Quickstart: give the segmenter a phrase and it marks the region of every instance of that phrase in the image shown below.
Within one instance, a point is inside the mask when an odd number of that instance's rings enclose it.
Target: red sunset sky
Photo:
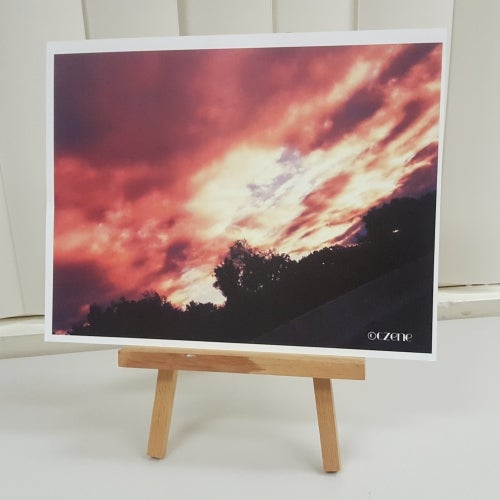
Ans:
[[[392,44],[359,46],[198,50],[76,54],[55,55],[55,170],[54,329],[68,329],[73,322],[83,319],[90,303],[106,303],[121,297],[138,298],[147,290],[155,290],[180,307],[190,301],[223,303],[223,297],[213,286],[213,270],[236,239],[245,239],[253,246],[285,252],[295,259],[328,245],[353,243],[361,225],[361,217],[369,208],[395,197],[418,196],[435,189],[441,69],[441,44]]]

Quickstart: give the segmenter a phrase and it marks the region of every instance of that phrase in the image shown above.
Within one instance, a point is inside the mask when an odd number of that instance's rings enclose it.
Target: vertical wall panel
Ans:
[[[0,318],[23,315],[24,311],[16,260],[10,225],[3,186],[1,163],[0,165]]]
[[[500,3],[496,0],[456,0],[455,7],[453,41],[452,47],[443,176],[443,200],[441,222],[441,244],[440,279],[443,284],[473,284],[500,283],[500,110],[500,78],[498,25],[500,21]]]
[[[2,0],[0,20],[0,65],[2,73],[0,80],[0,162],[4,184],[3,189],[10,219],[10,226],[24,304],[24,314],[44,314],[44,258],[45,224],[45,53],[46,40],[82,38],[84,34],[80,0]]]
[[[189,0],[179,0],[179,13],[180,35],[222,34],[255,33],[269,33],[273,31],[272,16],[272,0],[266,0]]]
[[[339,30],[351,30],[356,28],[356,0],[274,0],[273,5],[273,23],[275,32],[304,32],[309,31],[313,32]]]
[[[177,0],[82,0],[86,29],[87,38],[106,38],[139,37],[174,35],[179,35],[177,7]]]
[[[358,0],[358,29],[401,29],[424,28],[452,28],[453,4],[453,0]]]

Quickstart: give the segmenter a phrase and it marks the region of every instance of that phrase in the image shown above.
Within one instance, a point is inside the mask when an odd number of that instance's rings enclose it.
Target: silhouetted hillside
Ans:
[[[278,345],[290,345],[324,347],[431,352],[431,338],[433,295],[432,281],[434,260],[432,255],[428,255],[369,282],[279,327],[272,331],[255,339],[255,343]],[[368,332],[388,332],[411,333],[411,342],[370,340]]]
[[[366,328],[414,332],[414,343],[408,349],[428,350],[432,301],[432,284],[434,239],[435,193],[431,193],[419,199],[402,198],[369,210],[363,218],[363,229],[356,244],[345,246],[327,246],[296,261],[287,255],[251,247],[245,240],[236,241],[229,249],[225,259],[214,269],[215,285],[227,299],[223,306],[192,301],[183,310],[155,292],[148,292],[139,300],[121,299],[108,305],[93,304],[90,308],[86,320],[74,326],[68,333],[74,335],[230,342],[261,342],[279,344],[392,349],[389,345],[380,346],[366,340]]]

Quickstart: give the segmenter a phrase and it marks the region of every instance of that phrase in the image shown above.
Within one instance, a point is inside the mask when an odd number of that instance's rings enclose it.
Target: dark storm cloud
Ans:
[[[315,223],[319,215],[332,208],[332,202],[346,187],[352,177],[347,173],[342,173],[324,182],[317,190],[310,193],[301,202],[303,209],[299,216],[292,220],[289,226],[284,229],[283,233],[285,237],[291,236],[302,228],[308,229],[311,225]]]
[[[362,123],[373,116],[384,104],[384,96],[380,89],[371,87],[361,89],[356,92],[339,108],[334,113],[328,121],[330,124],[326,130],[318,136],[316,142],[311,149],[330,147],[339,141],[348,133],[353,131]]]
[[[199,67],[200,51],[192,51],[181,55],[176,51],[166,52],[136,52],[57,55],[55,61],[55,106],[54,113],[56,153],[83,156],[92,164],[98,162],[100,166],[112,166],[117,163],[156,162],[173,154],[180,148],[188,146],[196,139],[187,126],[194,117],[195,105],[191,97],[191,84]]]
[[[144,175],[138,178],[133,178],[126,180],[123,184],[122,193],[126,199],[132,202],[146,195],[151,193],[151,191],[159,187],[163,184],[163,177],[155,172],[149,171],[147,175]]]
[[[184,262],[189,258],[189,248],[191,244],[188,240],[181,240],[173,243],[168,246],[166,251],[165,264],[163,270],[168,273],[169,272],[175,272],[179,270]]]
[[[409,163],[415,164],[424,161],[431,164],[437,164],[438,154],[438,142],[433,142],[418,151],[411,159]]]
[[[391,198],[401,198],[405,197],[418,198],[432,191],[436,191],[437,173],[436,165],[428,164],[408,174],[402,178],[397,188],[391,196]]]
[[[414,99],[406,104],[403,109],[403,116],[399,122],[393,127],[381,143],[381,146],[385,146],[397,138],[413,125],[413,124],[420,116],[422,112],[426,110],[425,102],[421,99]]]
[[[167,165],[174,170],[187,167],[174,161],[181,154],[203,154],[206,160],[221,154],[242,134],[262,130],[263,123],[272,122],[286,110],[291,102],[319,92],[332,84],[331,68],[336,67],[336,78],[342,78],[348,71],[352,47],[308,47],[302,48],[189,50],[71,54],[55,55],[54,133],[56,156],[69,155],[84,159],[91,166],[110,167],[142,163]]]
[[[53,287],[53,330],[65,330],[69,328],[76,322],[82,319],[81,309],[82,305],[93,303],[97,301],[102,302],[103,298],[109,296],[114,290],[114,286],[107,280],[105,270],[96,263],[91,261],[80,261],[78,262],[56,264],[54,268]]]
[[[402,77],[412,68],[426,57],[439,44],[431,43],[422,43],[418,44],[410,44],[394,58],[381,74],[378,80],[380,84],[386,84],[392,79],[398,79]]]
[[[106,129],[106,123],[94,107],[99,81],[94,71],[91,63],[94,59],[93,55],[85,54],[78,55],[72,54],[61,54],[55,55],[54,72],[54,140],[58,152],[73,152],[82,151],[94,145],[102,136]]]

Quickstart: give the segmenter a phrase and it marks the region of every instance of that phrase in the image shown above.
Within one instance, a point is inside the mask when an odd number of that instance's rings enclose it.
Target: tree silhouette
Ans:
[[[228,253],[223,262],[214,269],[215,280],[214,287],[218,288],[229,301],[237,300],[260,291],[277,283],[286,272],[292,261],[288,255],[275,253],[271,250],[263,251],[251,247],[246,240],[237,240],[230,248]]]
[[[122,297],[118,302],[114,302],[105,308],[94,303],[90,306],[86,321],[73,327],[69,333],[75,335],[87,335],[140,338],[146,337],[153,338],[163,338],[174,333],[179,322],[182,312],[165,299],[155,292],[146,292],[140,300],[127,300]]]
[[[121,299],[106,306],[95,304],[91,305],[85,321],[72,327],[69,334],[116,337],[159,338],[232,342],[251,342],[281,325],[405,264],[432,253],[434,245],[435,193],[430,193],[419,199],[402,198],[371,208],[363,217],[363,229],[356,244],[346,246],[332,245],[316,250],[296,261],[288,255],[252,247],[246,240],[235,241],[219,264],[214,269],[214,286],[226,297],[226,303],[222,306],[192,301],[182,309],[173,306],[169,300],[155,292],[147,292],[138,300]]]
[[[369,247],[373,257],[377,259],[382,267],[399,265],[408,260],[415,258],[433,250],[434,244],[436,193],[432,192],[419,199],[406,198],[394,199],[387,203],[369,210],[363,218],[366,235],[359,241]]]

